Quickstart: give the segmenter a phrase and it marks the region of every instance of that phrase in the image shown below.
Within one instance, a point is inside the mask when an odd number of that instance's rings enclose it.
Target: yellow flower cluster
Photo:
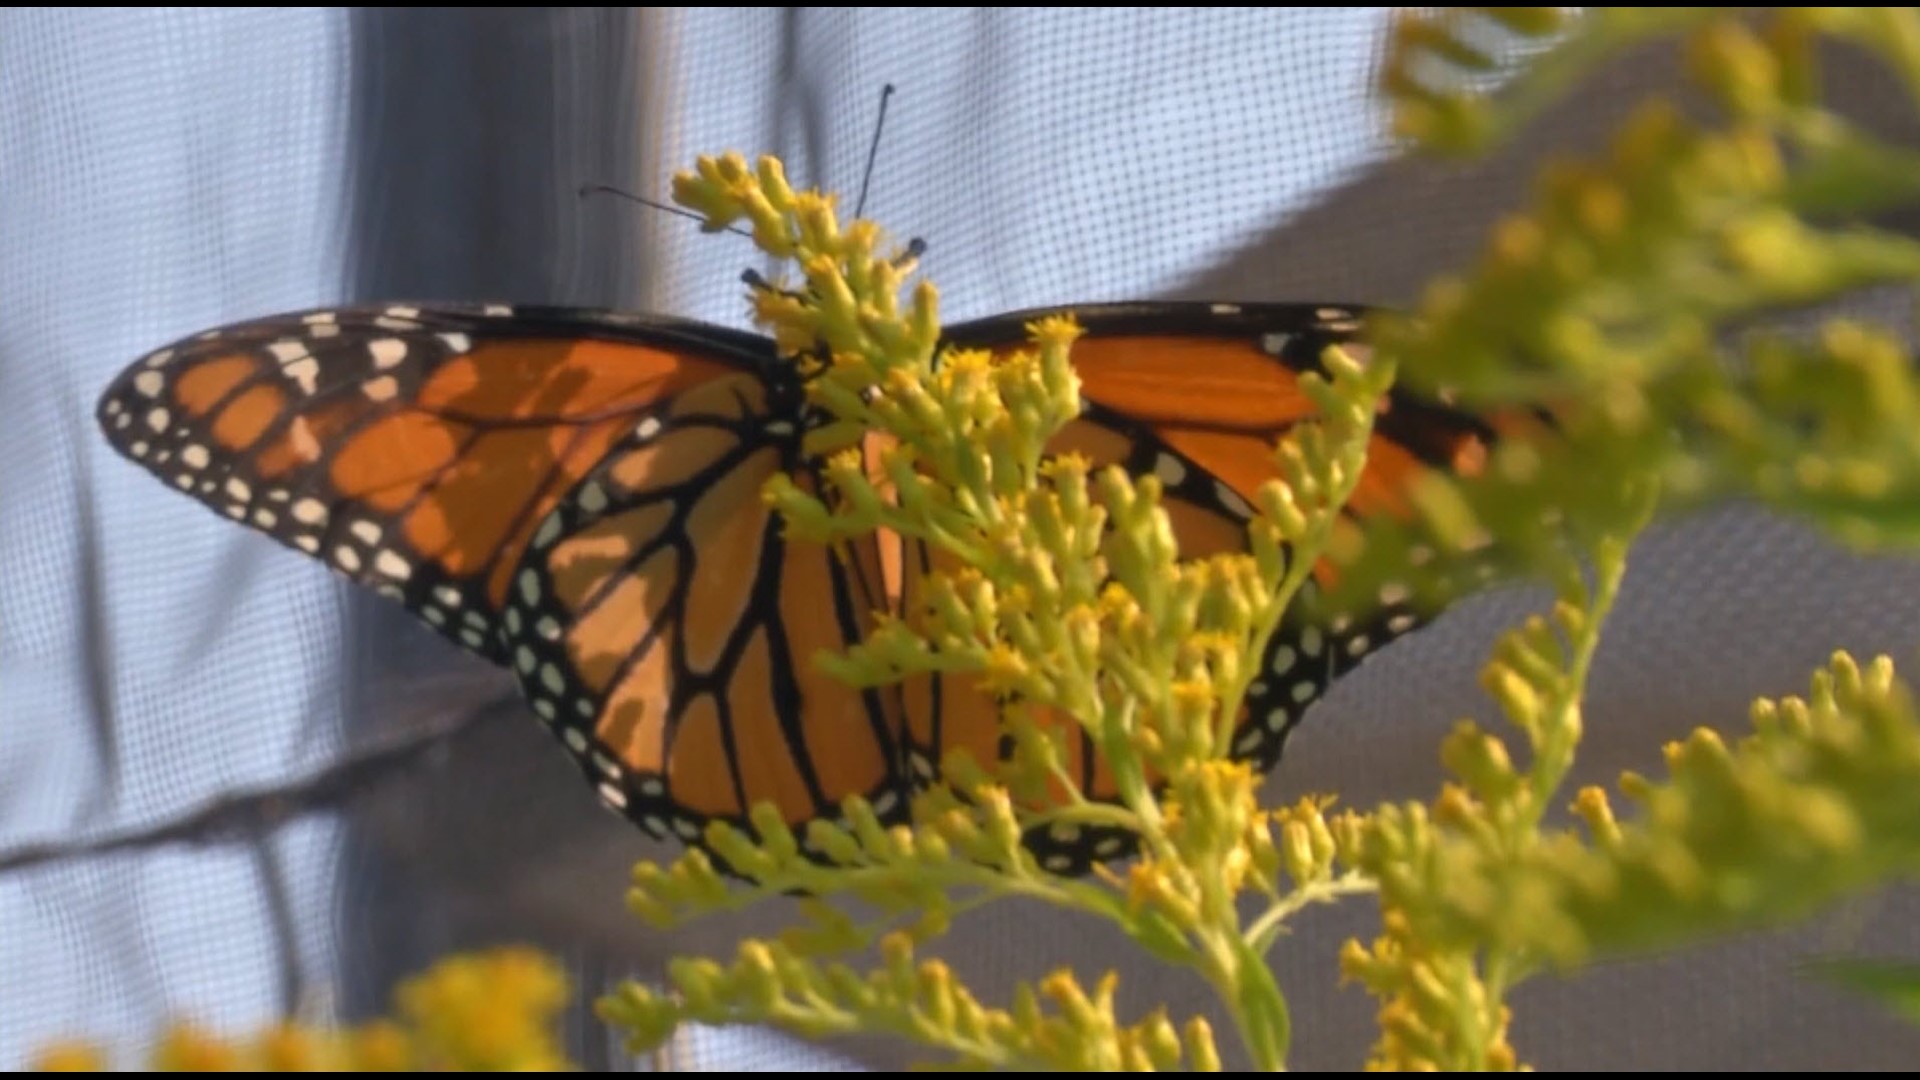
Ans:
[[[347,1030],[333,1031],[279,1023],[251,1038],[227,1039],[186,1023],[170,1026],[150,1052],[148,1069],[165,1072],[486,1071],[546,1071],[571,1067],[556,1039],[555,1018],[570,996],[565,976],[551,959],[531,949],[506,948],[450,958],[397,989],[395,1017]],[[106,1054],[89,1044],[73,1042],[46,1048],[31,1065],[41,1071],[101,1071],[109,1065]]]

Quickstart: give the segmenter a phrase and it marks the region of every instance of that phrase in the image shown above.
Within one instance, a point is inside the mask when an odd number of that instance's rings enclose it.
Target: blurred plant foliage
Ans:
[[[172,1024],[149,1053],[146,1070],[167,1072],[482,1071],[548,1071],[571,1068],[556,1039],[556,1017],[570,996],[566,978],[556,963],[536,951],[519,948],[502,949],[452,957],[398,987],[394,1017],[343,1031],[296,1023],[279,1024],[248,1038],[225,1038],[187,1023]],[[99,1047],[78,1041],[47,1047],[30,1066],[31,1071],[102,1071],[113,1064]]]

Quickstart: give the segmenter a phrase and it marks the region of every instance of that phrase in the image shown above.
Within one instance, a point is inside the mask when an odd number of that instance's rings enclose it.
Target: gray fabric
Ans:
[[[577,184],[602,180],[657,194],[693,154],[731,148],[789,154],[795,179],[855,190],[880,84],[899,85],[868,210],[929,243],[949,319],[1041,304],[1141,297],[1405,301],[1431,271],[1469,259],[1486,224],[1522,200],[1531,171],[1547,154],[1589,148],[1633,101],[1675,79],[1671,54],[1639,54],[1488,163],[1463,167],[1397,159],[1368,95],[1381,10],[1146,12],[437,10],[428,12],[0,13],[0,844],[0,850],[165,821],[238,787],[290,782],[383,736],[478,716],[422,761],[357,792],[344,811],[277,828],[268,842],[91,858],[0,877],[0,1067],[54,1033],[89,1030],[137,1044],[162,1014],[182,1009],[229,1028],[259,1022],[293,1003],[365,1012],[400,975],[450,947],[528,939],[558,949],[589,988],[686,952],[730,955],[736,936],[771,926],[765,912],[662,937],[631,920],[619,900],[632,861],[671,854],[598,808],[574,768],[514,702],[509,682],[283,550],[233,529],[112,458],[89,419],[94,395],[115,370],[168,337],[242,317],[352,296],[618,303],[740,324],[747,244],[609,201],[575,201]],[[1595,674],[1580,781],[1658,766],[1659,744],[1704,721],[1737,732],[1751,696],[1795,691],[1835,646],[1912,660],[1920,579],[1913,559],[1857,557],[1756,510],[1733,508],[1666,527],[1640,552]],[[1891,1067],[1911,1062],[1920,1038],[1866,1006],[1795,977],[1793,964],[1818,951],[1916,952],[1914,896],[1897,890],[1799,929],[1527,986],[1515,1001],[1522,1057],[1546,1067]],[[1496,632],[1541,601],[1523,588],[1482,597],[1367,663],[1310,716],[1267,794],[1336,789],[1349,805],[1431,793],[1438,737],[1462,714],[1491,719],[1473,678]],[[990,999],[1065,962],[1092,973],[1120,961],[1130,1007],[1208,1008],[1206,994],[1078,919],[1012,904],[965,921],[940,951]],[[1303,1068],[1357,1066],[1371,1036],[1371,1002],[1333,974],[1339,942],[1370,930],[1366,905],[1306,917],[1280,954]],[[882,1040],[804,1049],[777,1037],[694,1031],[658,1063],[677,1068],[892,1066],[914,1055]],[[1891,124],[1900,102],[1846,62],[1829,66],[1850,111]],[[569,1027],[589,1064],[614,1057],[580,1014]]]

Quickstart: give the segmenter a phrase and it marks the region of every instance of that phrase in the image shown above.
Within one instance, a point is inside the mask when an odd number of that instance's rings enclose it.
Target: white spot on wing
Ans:
[[[661,424],[657,417],[649,416],[640,421],[635,430],[635,434],[641,439],[652,439],[661,429]]]
[[[303,393],[311,395],[316,391],[319,366],[317,361],[309,355],[282,366],[283,374],[298,385]]]
[[[158,397],[165,385],[165,379],[158,371],[148,370],[140,372],[135,378],[133,384],[136,391],[145,397],[152,398]]]
[[[468,335],[456,332],[437,334],[440,340],[452,353],[463,354],[471,348],[471,341]]]
[[[1244,519],[1252,517],[1253,512],[1251,506],[1235,491],[1223,482],[1216,481],[1216,494],[1223,506],[1232,513]]]
[[[399,581],[407,581],[413,572],[410,563],[397,553],[389,549],[384,549],[375,558],[375,568],[384,575]]]
[[[311,554],[319,552],[320,542],[316,537],[309,535],[296,536],[292,541],[296,547]]]
[[[210,463],[210,455],[206,447],[198,444],[189,444],[181,450],[180,457],[182,462],[193,469],[205,469]]]
[[[1186,477],[1187,471],[1184,465],[1171,454],[1162,453],[1157,456],[1154,466],[1154,473],[1169,487],[1180,484]]]
[[[1323,635],[1317,627],[1307,627],[1300,635],[1299,639],[1302,651],[1309,656],[1319,656],[1323,646]]]
[[[1271,671],[1276,675],[1283,675],[1290,670],[1297,660],[1297,653],[1291,645],[1282,645],[1274,651],[1271,663]]]
[[[368,343],[367,348],[376,368],[382,370],[396,366],[403,361],[407,353],[406,342],[396,338],[380,338]]]
[[[169,411],[164,408],[156,408],[148,412],[146,419],[147,426],[156,433],[164,432],[170,422],[171,417]]]
[[[482,314],[489,317],[507,317],[513,315],[513,309],[510,305],[490,304],[483,307]]]
[[[452,608],[458,608],[462,602],[462,596],[458,590],[448,585],[436,586],[433,592],[434,598],[446,606]]]
[[[540,582],[538,573],[532,569],[527,569],[522,572],[518,580],[519,589],[525,602],[530,605],[538,603],[540,596]]]
[[[373,320],[375,326],[392,331],[417,331],[421,329],[421,324],[405,318],[399,318],[387,316],[382,316]]]
[[[561,529],[560,517],[556,514],[550,514],[538,529],[531,542],[533,547],[537,550],[546,548],[550,544],[558,537]]]
[[[334,554],[334,559],[337,565],[349,572],[357,572],[362,566],[359,554],[352,547],[345,545],[337,545]]]
[[[300,341],[288,339],[274,342],[267,346],[267,351],[279,362],[284,365],[291,362],[303,359],[311,355],[307,345]]]
[[[373,522],[364,520],[352,522],[349,528],[349,532],[364,543],[370,546],[379,542],[383,532],[380,526]]]
[[[604,802],[611,807],[617,810],[624,811],[627,806],[627,799],[624,793],[615,785],[611,783],[602,783],[599,787],[599,792]]]
[[[226,483],[226,491],[233,498],[240,501],[249,501],[251,497],[251,489],[245,481],[234,477]]]
[[[320,525],[326,522],[329,515],[326,506],[314,498],[304,498],[292,505],[291,513],[296,521],[309,525]]]
[[[362,393],[369,399],[376,402],[385,402],[391,400],[398,395],[399,387],[398,383],[392,376],[382,376],[362,384]]]
[[[1220,315],[1230,315],[1239,314],[1242,310],[1239,305],[1226,303],[1217,303],[1210,305],[1210,310],[1213,314]]]

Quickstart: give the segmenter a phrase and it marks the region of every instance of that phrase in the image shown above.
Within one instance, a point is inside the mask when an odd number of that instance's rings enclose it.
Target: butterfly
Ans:
[[[602,800],[652,834],[699,844],[708,821],[744,822],[749,806],[770,799],[790,826],[837,814],[842,799],[863,795],[884,820],[900,820],[912,792],[956,746],[987,762],[1004,750],[994,701],[961,676],[927,676],[898,687],[853,689],[816,668],[813,655],[861,641],[883,613],[912,607],[937,560],[920,547],[887,548],[885,538],[835,549],[790,541],[760,492],[776,472],[818,491],[821,463],[803,451],[803,434],[822,419],[807,402],[803,374],[762,336],[695,322],[634,314],[514,305],[390,304],[281,315],[210,330],[156,351],[131,365],[104,393],[97,416],[114,448],[178,490],[392,600],[462,648],[513,672],[533,712],[574,755]],[[1142,303],[1021,312],[947,328],[945,344],[1003,351],[1025,345],[1031,320],[1069,309],[1086,331],[1072,349],[1086,409],[1048,447],[1157,477],[1184,558],[1243,549],[1255,489],[1276,476],[1273,443],[1316,409],[1299,384],[1330,345],[1354,339],[1360,313],[1343,305]],[[1391,588],[1363,612],[1285,625],[1268,646],[1233,739],[1233,755],[1267,771],[1309,706],[1343,673],[1423,617]],[[1493,432],[1473,416],[1396,392],[1378,418],[1365,474],[1345,512],[1358,522],[1405,511],[1407,486],[1422,469],[1469,469]],[[1073,874],[1128,850],[1127,835],[1062,827],[1030,830],[1025,841],[1048,869]],[[1090,797],[1112,797],[1113,785],[1085,736],[1069,741],[1069,765]]]

